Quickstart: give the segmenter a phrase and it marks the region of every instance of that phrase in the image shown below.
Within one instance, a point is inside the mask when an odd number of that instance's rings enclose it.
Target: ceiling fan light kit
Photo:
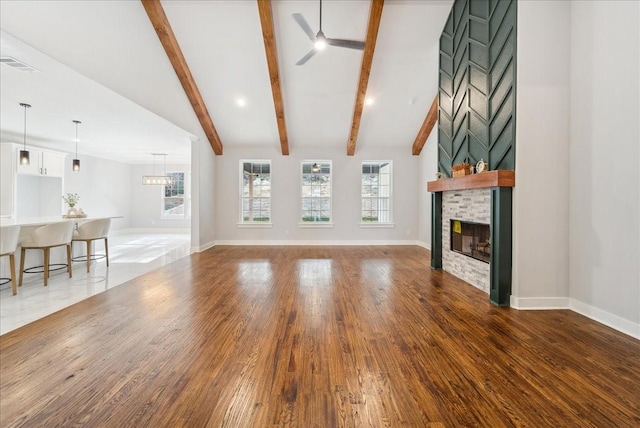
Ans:
[[[358,50],[363,50],[365,43],[362,41],[342,39],[327,38],[322,30],[322,0],[319,1],[319,31],[315,34],[302,14],[296,13],[292,15],[294,19],[313,43],[313,48],[295,64],[298,65],[303,65],[319,51],[325,49],[327,45]]]

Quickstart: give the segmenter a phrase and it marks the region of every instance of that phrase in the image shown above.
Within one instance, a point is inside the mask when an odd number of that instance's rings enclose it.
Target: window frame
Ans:
[[[360,163],[360,187],[361,195],[360,218],[360,226],[364,228],[371,227],[394,227],[393,202],[394,197],[393,180],[393,160],[365,160]],[[365,165],[372,165],[374,164],[380,167],[384,164],[389,164],[389,181],[388,185],[389,189],[389,196],[385,197],[379,195],[375,196],[365,196],[363,180],[365,174],[363,171]],[[378,209],[378,220],[374,221],[364,221],[365,213],[364,207],[365,203],[365,200],[370,201],[375,199],[380,200],[381,198],[385,198],[388,202],[388,221],[380,221],[379,218],[380,209]],[[378,179],[378,194],[380,189],[380,182]],[[380,173],[378,172],[378,178],[380,177]]]
[[[253,227],[257,228],[262,227],[272,227],[273,211],[272,199],[273,183],[273,162],[269,159],[239,159],[239,213],[237,227]],[[253,196],[244,197],[244,163],[259,164],[269,164],[269,177],[270,189],[268,197],[260,196],[259,197]],[[255,198],[268,199],[269,203],[269,221],[254,221],[244,220],[244,203],[245,199],[253,199]]]
[[[165,206],[165,199],[180,198],[179,196],[166,196],[166,185],[161,186],[161,201],[160,219],[167,220],[186,220],[191,218],[191,175],[190,171],[182,170],[172,170],[164,172],[165,175],[176,174],[183,174],[184,187],[182,196],[184,208],[184,214],[166,214]]]
[[[300,194],[299,215],[299,222],[298,224],[300,228],[329,228],[333,227],[333,164],[331,160],[302,160],[300,163],[299,178],[300,182],[299,189]],[[328,165],[329,169],[329,197],[322,197],[322,199],[328,199],[329,203],[329,220],[325,221],[307,221],[303,220],[305,211],[304,208],[305,200],[321,199],[320,197],[308,196],[304,196],[304,167],[308,164],[312,166],[315,162],[320,165]]]

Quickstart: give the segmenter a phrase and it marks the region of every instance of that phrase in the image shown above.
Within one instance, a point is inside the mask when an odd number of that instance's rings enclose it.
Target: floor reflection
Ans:
[[[87,298],[93,295],[98,294],[188,255],[190,251],[190,234],[159,234],[151,235],[131,234],[111,235],[109,239],[110,267],[106,267],[105,258],[92,263],[91,272],[87,274],[83,262],[74,264],[73,278],[69,279],[65,270],[52,273],[47,287],[43,287],[42,274],[25,275],[23,286],[19,288],[17,296],[12,296],[10,284],[0,292],[0,334],[6,333]],[[97,252],[102,252],[102,246],[98,245]]]

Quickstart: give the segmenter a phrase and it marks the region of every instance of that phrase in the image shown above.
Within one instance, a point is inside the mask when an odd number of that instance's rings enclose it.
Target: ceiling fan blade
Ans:
[[[312,57],[317,53],[317,50],[315,48],[310,51],[295,64],[298,65],[302,65],[304,64]]]
[[[339,39],[327,38],[327,44],[331,45],[331,46],[347,48],[360,50],[364,50],[365,43],[361,41],[351,40]]]
[[[299,13],[294,13],[292,16],[307,35],[311,41],[315,41],[316,37],[316,35],[311,29],[309,25],[303,16]]]

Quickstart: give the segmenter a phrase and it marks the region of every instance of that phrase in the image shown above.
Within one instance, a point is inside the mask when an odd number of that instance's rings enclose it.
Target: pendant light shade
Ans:
[[[79,126],[82,122],[79,121],[79,120],[75,120],[72,122],[76,124],[76,139],[74,140],[76,143],[76,156],[73,160],[73,162],[71,165],[71,170],[72,168],[73,172],[77,172],[80,171],[80,159],[78,159],[78,124]]]
[[[166,158],[167,154],[163,153],[152,153],[153,159],[153,175],[143,175],[142,180],[142,185],[172,185],[172,178],[166,175]],[[163,171],[163,175],[156,175],[155,170],[155,162],[156,156],[163,156],[164,167]]]
[[[79,138],[78,140],[78,126],[81,122],[77,120],[73,120],[73,123],[75,123],[75,157],[72,162],[72,170],[77,173],[80,169],[80,161],[78,158],[77,150]]]
[[[20,104],[24,109],[24,129],[23,146],[23,150],[20,150],[20,165],[30,165],[30,160],[29,151],[27,151],[26,146],[26,140],[27,118],[27,108],[31,108],[31,104],[21,103]]]

